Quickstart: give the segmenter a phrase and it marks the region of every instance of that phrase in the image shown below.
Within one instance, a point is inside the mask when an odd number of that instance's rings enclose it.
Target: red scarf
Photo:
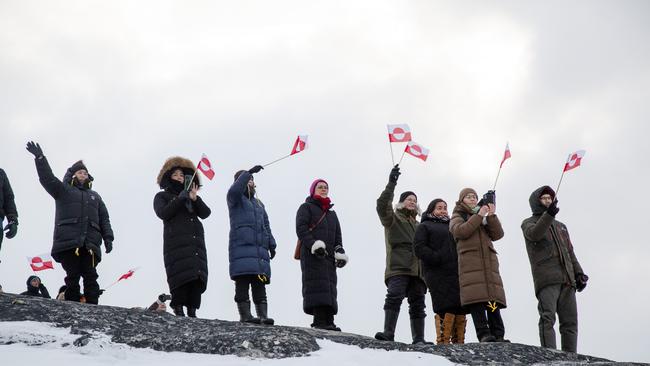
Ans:
[[[313,195],[315,196],[312,196],[315,200],[319,202],[323,211],[328,211],[331,205],[331,201],[329,197],[324,198],[318,195]]]

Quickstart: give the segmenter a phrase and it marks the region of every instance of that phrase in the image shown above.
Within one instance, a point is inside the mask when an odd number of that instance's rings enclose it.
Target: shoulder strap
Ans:
[[[324,211],[317,222],[309,228],[309,231],[312,231],[315,227],[319,225],[324,218],[327,212],[328,211]]]

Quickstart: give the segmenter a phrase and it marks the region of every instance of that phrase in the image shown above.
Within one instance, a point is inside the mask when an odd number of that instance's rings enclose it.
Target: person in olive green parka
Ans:
[[[533,277],[536,296],[538,300],[540,342],[542,347],[556,348],[556,338],[554,328],[557,313],[560,323],[561,345],[562,351],[577,352],[578,318],[575,291],[582,291],[586,286],[588,278],[585,274],[574,253],[573,247],[566,226],[554,218],[560,210],[557,206],[556,193],[548,186],[544,186],[537,189],[530,195],[529,202],[533,215],[523,221],[521,226],[525,240]]]
[[[414,344],[425,343],[424,336],[425,303],[426,285],[422,277],[423,276],[419,259],[414,254],[413,243],[416,227],[418,223],[416,218],[420,211],[417,202],[417,196],[411,190],[401,193],[397,206],[393,209],[394,192],[400,172],[397,164],[391,171],[388,184],[377,200],[377,210],[381,223],[384,228],[386,253],[385,283],[387,287],[387,292],[384,307],[385,315],[383,332],[378,332],[374,337],[379,340],[394,341],[394,333],[402,302],[404,298],[408,298],[412,338]]]

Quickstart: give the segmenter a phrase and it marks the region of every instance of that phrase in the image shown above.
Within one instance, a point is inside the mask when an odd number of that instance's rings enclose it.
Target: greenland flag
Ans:
[[[388,131],[389,140],[392,144],[392,142],[406,142],[411,141],[411,133],[408,124],[392,124],[387,125]]]
[[[212,180],[215,174],[214,170],[212,169],[211,164],[208,158],[204,153],[197,167],[197,169],[203,173],[209,180]]]
[[[294,144],[291,152],[290,155],[293,155],[303,151],[308,148],[308,136],[306,135],[299,135],[296,140]]]
[[[28,257],[28,261],[32,270],[35,272],[50,269],[54,269],[54,262],[52,257],[48,254],[43,254],[32,257]]]
[[[405,152],[411,155],[424,161],[428,158],[429,150],[421,145],[416,143],[412,141],[409,141],[406,147]]]
[[[511,158],[511,153],[509,147],[509,143],[507,143],[506,146],[500,167],[501,168],[506,160],[510,158]]]
[[[569,155],[563,171],[565,172],[569,170],[573,169],[581,165],[581,161],[584,156],[586,152],[585,150],[579,150],[575,152],[570,154]]]

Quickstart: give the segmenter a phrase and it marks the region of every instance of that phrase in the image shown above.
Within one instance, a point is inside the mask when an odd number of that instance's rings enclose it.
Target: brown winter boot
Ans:
[[[441,333],[442,318],[437,314],[435,314],[435,319],[436,339],[436,344],[443,344],[442,331]]]
[[[466,315],[456,315],[453,327],[451,342],[454,344],[464,344],[465,337],[466,323]]]
[[[455,315],[451,313],[445,313],[444,317],[442,320],[441,330],[442,336],[442,344],[450,344],[451,342],[453,327],[454,325]]]

